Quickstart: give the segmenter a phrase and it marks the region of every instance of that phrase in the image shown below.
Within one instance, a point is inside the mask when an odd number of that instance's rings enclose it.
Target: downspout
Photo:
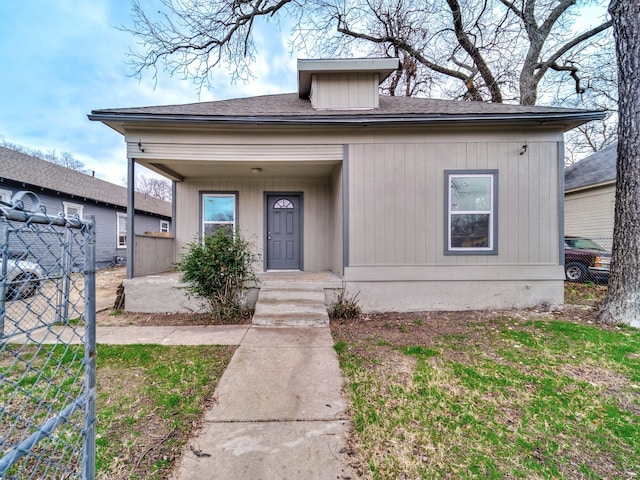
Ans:
[[[128,159],[128,166],[127,201],[127,229],[126,242],[127,246],[126,261],[126,279],[133,279],[135,274],[134,269],[134,233],[135,223],[134,219],[135,215],[135,162],[134,158],[130,157]]]

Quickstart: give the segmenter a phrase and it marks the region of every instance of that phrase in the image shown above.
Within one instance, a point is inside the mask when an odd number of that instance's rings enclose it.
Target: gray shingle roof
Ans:
[[[616,142],[583,159],[565,170],[565,191],[586,187],[592,185],[615,181],[616,177],[617,145]]]
[[[64,193],[78,197],[123,207],[127,206],[127,189],[122,187],[70,169],[0,146],[0,180],[7,179]],[[136,193],[135,202],[136,210],[152,213],[168,217],[171,216],[171,203],[156,198]]]
[[[296,93],[280,94],[186,104],[129,108],[102,109],[94,110],[92,114],[105,113],[196,116],[256,116],[261,117],[284,116],[298,117],[311,116],[371,116],[425,114],[459,115],[480,114],[575,113],[585,112],[585,110],[564,108],[476,102],[456,101],[424,98],[379,96],[380,108],[373,110],[319,110],[313,109],[309,100],[299,98]]]

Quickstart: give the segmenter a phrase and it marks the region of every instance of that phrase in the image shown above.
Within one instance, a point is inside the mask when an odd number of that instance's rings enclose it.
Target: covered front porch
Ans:
[[[173,185],[173,218],[171,235],[165,238],[127,237],[127,279],[170,271],[189,244],[218,228],[234,228],[253,245],[254,268],[258,272],[283,269],[307,272],[330,271],[342,276],[344,268],[345,236],[345,178],[342,146],[304,145],[224,145],[212,150],[209,145],[190,145],[191,155],[199,160],[187,160],[174,149],[171,158],[166,145],[150,141],[155,138],[146,132],[147,141],[135,143],[136,157],[129,158],[129,192],[133,192],[137,165],[141,165],[170,179]],[[133,218],[129,214],[127,231],[134,231]],[[279,235],[285,231],[294,230],[295,237]],[[228,160],[222,160],[220,150],[225,150]],[[130,211],[136,209],[130,194]],[[287,254],[288,263],[279,259]],[[140,138],[143,132],[136,132],[135,138]],[[134,153],[130,144],[129,153]]]

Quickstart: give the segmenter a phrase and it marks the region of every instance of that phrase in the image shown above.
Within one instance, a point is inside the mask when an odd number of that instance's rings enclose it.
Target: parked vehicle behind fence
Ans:
[[[5,294],[6,301],[17,300],[27,298],[32,296],[36,293],[42,282],[45,276],[41,267],[36,263],[9,257],[7,260],[7,265],[6,276],[2,276],[0,271],[0,285],[4,287],[1,292]],[[0,257],[0,266],[2,263],[2,257]]]
[[[607,282],[610,274],[611,253],[594,240],[580,237],[566,236],[564,240],[565,250],[565,275],[567,280],[575,282],[596,281]]]

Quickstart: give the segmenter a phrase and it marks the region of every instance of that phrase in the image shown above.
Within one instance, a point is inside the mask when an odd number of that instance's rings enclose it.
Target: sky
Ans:
[[[260,59],[253,67],[254,79],[249,83],[232,83],[228,71],[220,70],[216,73],[212,88],[199,92],[192,82],[160,72],[155,80],[151,71],[144,73],[141,79],[133,78],[130,66],[126,64],[128,51],[136,48],[136,38],[118,27],[132,27],[131,0],[0,0],[0,140],[44,151],[68,152],[81,161],[101,179],[124,185],[127,173],[126,151],[123,137],[100,122],[89,121],[87,115],[94,109],[188,103],[296,91],[296,54],[292,55],[287,44],[288,32],[282,32],[274,25],[260,27],[256,41]],[[157,11],[158,0],[142,0],[142,5],[151,12]]]

